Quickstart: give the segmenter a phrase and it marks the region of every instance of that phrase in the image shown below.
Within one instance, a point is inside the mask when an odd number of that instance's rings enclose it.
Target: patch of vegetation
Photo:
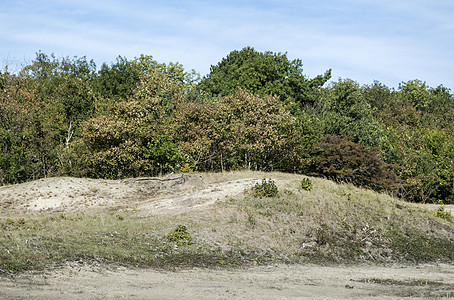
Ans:
[[[177,245],[188,245],[192,244],[192,238],[188,231],[187,232],[187,227],[183,225],[178,225],[173,232],[170,233],[166,236],[169,241],[177,243]]]
[[[341,138],[337,136],[329,136],[320,139],[314,146],[311,151],[311,159],[308,160],[305,166],[305,173],[315,176],[322,176],[340,182],[346,182],[378,191],[395,191],[398,186],[398,180],[396,175],[392,171],[392,166],[383,161],[380,157],[366,147],[350,141]]]
[[[88,215],[77,215],[65,214],[46,216],[30,216],[27,223],[34,225],[22,226],[8,224],[7,220],[12,218],[0,218],[0,243],[2,251],[0,251],[0,274],[12,273],[58,265],[67,261],[90,261],[94,260],[106,263],[118,263],[131,266],[165,268],[184,267],[226,267],[250,264],[254,261],[265,261],[258,252],[248,247],[243,249],[240,247],[221,252],[218,245],[201,241],[195,241],[184,225],[177,226],[171,233],[165,234],[168,229],[166,223],[178,220],[157,220],[151,217],[146,218],[133,216],[131,212],[120,222],[116,215],[110,214]],[[205,223],[201,227],[210,225]]]
[[[257,183],[253,186],[251,194],[252,196],[260,198],[267,197],[273,197],[277,195],[278,193],[278,188],[274,180],[264,178],[261,183]]]
[[[312,181],[308,178],[303,178],[301,181],[301,186],[300,184],[301,189],[307,191],[311,191],[312,189]]]
[[[179,63],[159,63],[150,56],[141,55],[131,61],[121,56],[111,65],[104,64],[98,68],[93,61],[85,57],[59,58],[38,51],[36,58],[16,72],[10,72],[7,65],[0,73],[0,185],[23,182],[39,178],[64,175],[112,179],[157,175],[182,171],[228,171],[241,169],[272,170],[318,176],[394,194],[409,201],[427,203],[443,199],[447,204],[454,203],[452,162],[454,158],[454,95],[444,86],[430,87],[420,80],[403,81],[396,90],[377,82],[362,86],[351,79],[342,79],[326,84],[331,78],[331,70],[310,79],[303,74],[302,59],[289,60],[286,54],[258,51],[249,46],[229,53],[202,78],[194,71],[187,72]]]
[[[416,208],[390,197],[355,188],[351,185],[327,186],[325,181],[316,180],[322,184],[317,194],[306,195],[288,194],[279,197],[258,199],[251,196],[231,202],[244,212],[248,224],[254,221],[254,226],[249,229],[258,232],[269,232],[273,237],[261,236],[268,241],[262,245],[285,244],[286,248],[280,250],[292,261],[339,262],[364,260],[377,262],[399,261],[420,262],[440,259],[449,261],[453,260],[454,243],[453,224],[434,221],[431,212]]]
[[[436,217],[448,220],[452,220],[453,218],[452,214],[448,211],[445,210],[445,206],[444,205],[440,205],[434,212],[433,215]]]

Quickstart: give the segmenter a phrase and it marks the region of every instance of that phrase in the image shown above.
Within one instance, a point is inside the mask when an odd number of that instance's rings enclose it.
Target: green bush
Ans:
[[[253,186],[251,194],[256,197],[261,197],[259,198],[266,197],[273,197],[277,195],[278,193],[278,188],[274,181],[271,179],[263,179],[261,183],[257,183]]]
[[[297,142],[293,140],[295,119],[290,113],[289,108],[280,103],[278,97],[268,96],[261,97],[249,93],[244,90],[238,89],[235,95],[218,98],[216,102],[204,104],[196,103],[183,103],[176,108],[173,123],[175,127],[176,136],[175,140],[181,153],[193,159],[198,171],[219,171],[241,169],[251,169],[268,171],[286,168],[293,169],[290,165],[293,160],[294,149],[299,147]]]
[[[452,214],[448,211],[445,210],[445,206],[444,205],[440,205],[433,213],[435,217],[442,218],[447,220],[451,220],[453,218]]]
[[[305,178],[303,179],[302,179],[300,187],[302,187],[300,188],[306,191],[310,191],[312,188],[312,182],[309,178]]]
[[[187,227],[183,225],[178,225],[174,231],[167,235],[167,238],[169,241],[177,243],[177,245],[188,245],[192,244],[192,239],[191,235],[187,232]]]

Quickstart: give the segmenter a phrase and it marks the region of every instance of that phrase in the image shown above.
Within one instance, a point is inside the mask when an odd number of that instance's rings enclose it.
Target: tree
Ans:
[[[103,106],[99,106],[95,117],[91,118],[82,124],[81,138],[74,142],[71,154],[74,159],[73,175],[115,179],[133,176],[153,175],[178,170],[181,160],[174,141],[169,119],[171,118],[173,107],[181,101],[183,93],[177,83],[158,73],[140,75],[140,81],[128,99],[119,101],[106,102]]]
[[[55,137],[55,132],[48,130],[50,122],[52,124],[52,116],[42,101],[40,96],[28,77],[21,74],[17,75],[5,74],[5,86],[0,92],[0,184],[9,183],[18,183],[55,174],[56,148],[57,144]]]
[[[125,57],[117,56],[116,63],[109,65],[104,63],[99,70],[94,83],[95,89],[102,97],[119,101],[127,99],[131,97],[144,76],[153,76],[158,75],[164,77],[168,80],[173,82],[180,86],[186,93],[190,91],[198,80],[200,76],[194,70],[187,72],[181,64],[171,62],[168,64],[158,62],[150,55],[142,55],[130,61]]]
[[[110,66],[105,63],[103,64],[97,74],[94,84],[95,91],[100,95],[105,98],[113,99],[118,101],[126,99],[131,96],[139,81],[139,71],[132,61],[128,61],[126,57],[118,56],[115,63],[111,64]]]
[[[302,63],[301,59],[289,60],[286,53],[258,52],[251,47],[247,47],[239,51],[236,50],[231,52],[216,65],[211,67],[210,74],[203,78],[199,85],[200,90],[214,96],[225,96],[234,94],[238,87],[240,87],[249,92],[260,96],[269,95],[278,95],[283,103],[312,104],[315,99],[315,90],[320,87],[330,79],[331,75],[331,70],[327,70],[324,75],[319,75],[312,79],[308,79],[303,74]]]
[[[198,170],[233,170],[239,168],[251,168],[261,170],[293,170],[293,153],[297,147],[293,138],[295,117],[291,116],[288,107],[284,106],[276,97],[268,96],[261,97],[239,89],[236,94],[220,98],[216,103],[183,103],[177,110],[175,123],[177,128],[179,146],[186,155],[191,158]]]
[[[149,55],[142,55],[137,58],[133,62],[134,66],[139,70],[140,74],[144,75],[148,75],[159,74],[165,77],[166,79],[175,83],[183,89],[183,91],[187,92],[194,87],[194,85],[200,80],[200,76],[194,69],[188,72],[184,68],[182,64],[170,62],[167,66],[165,63],[160,63],[153,59],[153,57]]]
[[[54,123],[66,128],[70,122],[74,123],[78,123],[90,117],[93,111],[94,106],[95,96],[93,92],[92,83],[95,76],[96,65],[92,60],[88,61],[86,57],[76,58],[78,57],[57,59],[53,54],[49,56],[41,52],[38,52],[34,61],[20,72],[27,79],[31,89],[36,89],[40,96],[43,103],[48,109],[54,113]]]
[[[337,135],[365,146],[382,146],[382,141],[384,132],[379,123],[374,117],[372,108],[366,99],[364,93],[364,89],[357,83],[350,79],[339,79],[339,81],[331,83],[330,86],[322,91],[319,98],[316,103],[316,108],[319,113],[323,123],[325,134]]]

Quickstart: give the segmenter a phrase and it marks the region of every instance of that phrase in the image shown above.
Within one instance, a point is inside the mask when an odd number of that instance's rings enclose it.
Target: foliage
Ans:
[[[17,183],[46,176],[55,172],[53,165],[53,161],[57,159],[58,132],[55,128],[54,120],[51,116],[52,108],[41,102],[37,90],[30,84],[30,80],[26,77],[22,75],[18,76],[8,73],[5,88],[0,93],[0,183]]]
[[[101,97],[118,101],[123,99],[124,100],[130,97],[137,86],[139,82],[140,71],[137,68],[132,61],[128,61],[126,57],[118,56],[115,63],[110,65],[103,63],[93,83],[95,90]]]
[[[344,80],[340,79],[338,82],[334,82],[326,89],[321,94],[317,102],[317,111],[322,116],[323,130],[325,134],[341,136],[342,137],[365,146],[381,146],[381,142],[383,138],[384,132],[379,122],[373,116],[373,110],[371,106],[367,101],[362,88],[355,82],[349,79]]]
[[[306,190],[304,191],[308,191],[312,190],[312,181],[308,178],[303,178],[300,185],[301,189]]]
[[[302,61],[298,59],[290,60],[287,58],[287,54],[267,52],[259,52],[251,47],[246,47],[239,51],[236,50],[231,52],[216,65],[211,67],[210,74],[203,78],[199,85],[199,88],[210,95],[219,96],[225,96],[233,94],[239,86],[248,92],[262,96],[269,95],[278,95],[283,103],[292,103],[305,104],[314,102],[314,90],[320,87],[331,78],[331,70],[326,71],[325,75],[320,75],[312,79],[306,78],[302,73]]]
[[[390,170],[392,166],[386,163],[375,153],[365,147],[344,139],[334,136],[327,136],[319,140],[311,150],[310,155],[312,157],[308,159],[302,169],[309,175],[322,176],[341,182],[350,182],[357,185],[380,191],[394,191],[398,186],[398,177]]]
[[[178,63],[173,63],[171,62],[167,65],[163,63],[159,63],[154,60],[152,56],[142,54],[137,58],[133,62],[134,66],[139,70],[140,74],[145,75],[149,75],[158,74],[165,77],[165,78],[179,86],[186,93],[190,91],[200,80],[200,75],[194,70],[189,71],[191,72],[186,71],[182,65]]]
[[[164,174],[176,171],[184,167],[179,165],[184,159],[181,155],[178,150],[177,144],[173,141],[171,136],[162,135],[164,136],[156,136],[153,141],[148,142],[146,150],[144,154],[144,158],[152,162],[159,174]]]
[[[275,197],[278,193],[278,188],[274,180],[264,178],[261,183],[257,183],[253,186],[251,194],[252,196],[260,198],[267,197]]]
[[[303,75],[301,59],[289,60],[286,54],[258,51],[248,47],[238,51],[233,51],[212,68],[210,73],[201,80],[195,70],[187,71],[178,63],[161,64],[148,55],[142,55],[132,60],[119,56],[113,64],[103,64],[98,70],[92,60],[82,57],[57,57],[38,52],[34,60],[15,73],[9,72],[7,66],[0,74],[0,184],[17,183],[49,176],[71,175],[110,178],[160,174],[182,170],[219,171],[240,169],[271,170],[316,174],[377,189],[395,190],[399,186],[397,195],[409,201],[454,203],[454,97],[449,89],[441,85],[434,88],[419,80],[403,81],[396,90],[377,82],[362,86],[350,79],[340,79],[322,88],[330,77],[330,72],[310,79]],[[330,136],[339,136],[344,142],[334,143],[332,151],[320,146],[322,140]],[[342,164],[334,161],[331,171],[328,162],[340,153]]]
[[[450,220],[454,219],[453,218],[452,214],[448,211],[445,210],[445,206],[444,205],[440,205],[434,212],[433,215],[436,217],[445,219]]]
[[[177,243],[177,245],[181,246],[184,245],[188,245],[192,244],[192,238],[185,225],[178,225],[173,232],[170,233],[166,236],[169,241]]]
[[[410,201],[419,202],[435,202],[439,200],[449,203],[454,201],[454,187],[452,183],[454,179],[453,148],[454,100],[448,89],[441,86],[434,88],[429,88],[423,82],[416,80],[401,84],[399,90],[388,94],[388,98],[377,117],[385,129],[386,135],[386,142],[382,146],[388,161],[402,166],[398,174],[402,180],[400,196]]]
[[[270,170],[279,169],[286,165],[293,152],[297,148],[292,137],[294,133],[292,126],[294,119],[290,114],[289,110],[280,103],[277,98],[269,96],[261,97],[253,95],[243,90],[238,90],[235,96],[220,97],[217,103],[202,104],[198,103],[184,103],[177,109],[176,120],[176,131],[179,135],[179,147],[186,155],[190,157],[198,170],[229,170],[239,168],[252,168],[262,170]]]
[[[71,121],[77,123],[86,119],[93,112],[95,96],[93,92],[92,83],[95,76],[95,71],[96,67],[93,61],[87,61],[86,57],[76,58],[78,57],[57,59],[54,55],[49,56],[43,53],[38,52],[35,60],[29,65],[24,68],[21,73],[28,81],[31,86],[35,89],[42,99],[45,105],[54,110],[54,116],[60,115],[59,126],[66,126]]]
[[[6,86],[6,82],[7,80],[5,75],[8,75],[6,74],[4,75],[1,70],[0,72],[0,91],[2,91]],[[7,73],[6,71],[5,73]]]
[[[126,100],[133,96],[139,85],[143,85],[144,78],[156,78],[157,76],[164,77],[160,82],[171,82],[184,92],[188,93],[199,80],[199,75],[193,70],[190,72],[186,72],[181,64],[171,62],[167,65],[164,63],[160,63],[154,60],[152,56],[143,54],[133,60],[129,60],[125,57],[120,56],[116,58],[116,63],[110,65],[103,64],[98,72],[93,84],[96,92],[102,97],[108,99],[113,99],[116,101]]]
[[[122,178],[131,176],[152,175],[172,171],[179,166],[180,158],[176,145],[172,139],[173,137],[170,126],[166,123],[168,110],[171,110],[171,105],[166,98],[159,96],[165,94],[176,102],[178,98],[178,88],[174,87],[174,84],[159,76],[145,77],[139,86],[134,92],[134,97],[126,101],[115,102],[104,108],[100,114],[82,124],[81,138],[74,146],[73,155],[79,158],[76,167],[82,175],[98,178]]]

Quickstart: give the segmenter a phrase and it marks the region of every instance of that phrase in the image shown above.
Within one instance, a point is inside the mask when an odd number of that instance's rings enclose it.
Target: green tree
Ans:
[[[194,70],[187,72],[181,64],[171,62],[168,64],[158,62],[150,55],[143,54],[132,60],[119,56],[114,64],[108,65],[104,63],[98,72],[94,83],[95,91],[105,98],[118,101],[127,99],[131,97],[140,83],[144,76],[164,76],[166,80],[174,82],[183,89],[185,93],[189,93],[198,81],[200,76]]]
[[[165,77],[166,79],[175,83],[182,88],[182,90],[186,93],[192,89],[196,85],[200,79],[200,75],[194,70],[188,72],[184,68],[182,64],[170,62],[170,64],[160,63],[153,59],[153,57],[149,55],[142,55],[137,58],[133,62],[133,63],[142,75],[146,75],[159,74]]]
[[[452,133],[454,129],[454,100],[449,90],[441,86],[434,88],[428,87],[424,82],[417,80],[401,83],[398,90],[381,94],[385,95],[380,110],[374,113],[385,131],[386,141],[382,146],[388,162],[400,165],[399,174],[402,183],[400,193],[401,197],[413,202],[435,202],[441,200],[447,203],[452,202],[454,197],[454,174]]]
[[[315,91],[331,78],[331,70],[327,70],[324,75],[320,75],[310,79],[303,75],[302,63],[301,59],[289,60],[287,54],[267,52],[259,52],[250,47],[246,47],[239,51],[236,50],[231,52],[216,65],[211,67],[211,71],[207,76],[203,78],[199,85],[200,90],[210,95],[219,96],[225,96],[233,94],[240,87],[248,92],[262,96],[267,95],[278,95],[283,103],[311,104],[315,101]]]
[[[365,97],[363,88],[357,83],[350,79],[339,79],[339,81],[331,83],[330,86],[324,89],[316,103],[317,110],[322,120],[325,134],[336,135],[366,146],[382,146],[382,142],[384,133],[380,124],[375,118],[373,113],[373,109]]]
[[[95,76],[96,66],[93,61],[88,61],[86,57],[76,58],[78,57],[57,59],[53,54],[49,56],[39,51],[34,61],[22,70],[22,75],[27,78],[32,88],[37,90],[44,104],[50,111],[54,111],[54,122],[59,119],[61,124],[54,124],[66,128],[70,122],[74,123],[78,123],[90,117],[93,112],[95,97],[93,92],[92,83]]]
[[[74,160],[72,173],[79,176],[87,176],[97,178],[108,178],[112,179],[150,175],[156,175],[163,172],[178,170],[182,160],[176,148],[171,123],[173,107],[181,101],[183,93],[177,84],[159,73],[141,75],[140,83],[127,100],[107,102],[100,106],[96,116],[83,123],[80,139],[74,142],[71,154]]]
[[[37,91],[29,81],[31,80],[22,74],[16,75],[6,74],[6,83],[3,90],[0,91],[0,183],[18,183],[51,175],[56,174],[56,163],[57,159],[56,152],[55,133],[44,130],[43,128],[48,128],[47,124],[51,121],[51,115],[42,101]]]
[[[385,85],[375,80],[374,83],[370,85],[366,85],[362,87],[363,97],[371,106],[375,115],[378,115],[390,100],[392,91]]]
[[[116,101],[124,100],[130,97],[139,82],[140,72],[133,61],[129,61],[126,57],[118,56],[115,63],[110,65],[103,63],[94,81],[94,89],[101,97],[111,99],[118,100]]]

